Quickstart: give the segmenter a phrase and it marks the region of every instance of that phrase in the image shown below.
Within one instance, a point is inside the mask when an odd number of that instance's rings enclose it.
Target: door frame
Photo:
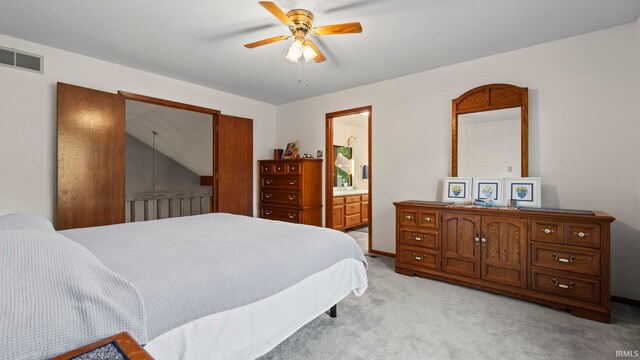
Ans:
[[[213,165],[212,163],[213,175],[212,187],[213,189],[213,198],[211,202],[210,211],[213,212],[217,212],[218,206],[218,181],[215,180],[218,178],[217,159],[217,151],[215,151],[216,141],[216,131],[219,121],[220,110],[198,106],[190,104],[177,102],[134,93],[120,90],[118,94],[122,96],[127,100],[132,100],[152,104],[179,109],[202,113],[211,115],[213,124],[212,143]],[[126,102],[125,104],[125,112],[126,110]]]
[[[368,252],[386,255],[372,249],[372,179],[373,175],[372,166],[372,105],[366,106],[328,113],[326,113],[326,130],[325,137],[326,141],[325,148],[326,159],[325,174],[325,227],[329,228],[333,228],[333,220],[332,216],[333,204],[333,174],[335,166],[332,159],[334,158],[333,147],[333,133],[334,127],[333,122],[334,118],[368,112],[368,166],[369,170],[368,187],[369,195],[368,210],[369,223],[368,242]]]

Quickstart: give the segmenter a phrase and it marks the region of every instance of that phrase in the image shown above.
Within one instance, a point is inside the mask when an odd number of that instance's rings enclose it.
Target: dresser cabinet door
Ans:
[[[479,242],[474,241],[480,233],[481,216],[444,213],[443,217],[442,237],[442,268],[446,272],[473,277],[480,277],[480,255],[481,251]]]
[[[485,215],[482,219],[482,236],[481,240],[482,254],[482,279],[492,281],[503,284],[521,287],[526,287],[526,273],[527,219],[491,217]]]

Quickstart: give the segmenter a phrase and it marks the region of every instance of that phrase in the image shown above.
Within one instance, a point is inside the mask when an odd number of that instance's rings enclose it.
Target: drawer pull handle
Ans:
[[[553,278],[552,280],[555,286],[559,288],[566,289],[570,289],[574,286],[577,284],[573,281],[572,281],[568,284],[564,284],[560,283],[557,279]]]
[[[265,215],[271,215],[272,213],[272,211],[270,210],[265,210]]]
[[[583,238],[589,235],[588,233],[580,232],[574,232],[574,235],[579,236],[577,237]]]
[[[295,170],[297,168],[295,166],[291,166],[291,170]]]
[[[414,233],[411,235],[415,238],[413,239],[417,241],[421,241],[425,238],[422,237],[419,237]]]
[[[427,217],[426,216],[425,221],[430,222],[433,220],[431,217]]]
[[[555,230],[551,229],[545,228],[547,229],[542,229],[540,230],[546,234],[554,233],[554,231]]]
[[[404,217],[408,220],[411,220],[413,217],[409,215],[407,215]]]
[[[552,255],[556,261],[557,260],[558,262],[567,263],[571,263],[576,259],[576,255],[572,255],[567,258],[563,258],[559,256],[556,252],[553,252]]]
[[[416,253],[412,253],[412,256],[413,254],[415,260],[421,261],[424,260],[424,256],[417,256]]]
[[[288,216],[291,220],[292,219],[296,218],[297,214],[293,214],[289,213]]]
[[[265,183],[268,185],[272,183],[272,180],[268,180],[270,179],[266,180],[265,179]]]
[[[296,184],[297,180],[289,180],[289,185],[293,185]]]
[[[486,238],[483,236],[480,240],[483,244],[486,243]]]
[[[272,197],[273,194],[265,194],[265,198],[269,198]]]
[[[288,198],[289,200],[293,200],[297,197],[294,195],[289,195]]]

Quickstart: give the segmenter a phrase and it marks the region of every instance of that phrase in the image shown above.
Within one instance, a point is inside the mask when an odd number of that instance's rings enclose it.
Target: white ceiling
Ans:
[[[213,121],[211,115],[140,102],[126,100],[126,132],[135,137],[149,146],[153,146],[153,131],[157,132],[155,144],[156,150],[184,166],[200,176],[211,176],[213,172]]]
[[[496,121],[513,120],[515,119],[519,121],[521,120],[521,110],[520,106],[515,108],[512,108],[488,111],[463,114],[458,116],[459,124],[461,126],[465,125],[466,123],[473,124],[493,122]]]
[[[361,21],[364,30],[363,34],[325,36],[315,41],[329,60],[320,64],[302,64],[302,83],[298,83],[298,66],[284,59],[290,40],[250,50],[243,47],[245,43],[288,33],[287,29],[254,0],[199,0],[185,1],[163,0],[108,1],[67,0],[63,1],[3,0],[0,4],[0,33],[157,73],[275,104],[280,104],[413,73],[634,21],[640,16],[640,1],[636,0],[303,0],[279,0],[282,9],[304,8],[314,12],[316,25]]]
[[[335,123],[348,125],[361,128],[367,128],[368,124],[368,116],[360,114],[353,114],[334,118]]]

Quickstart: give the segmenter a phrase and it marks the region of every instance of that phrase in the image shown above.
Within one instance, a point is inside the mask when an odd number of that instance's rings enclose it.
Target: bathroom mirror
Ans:
[[[528,89],[506,84],[491,84],[478,87],[470,90],[452,102],[452,176],[479,177],[528,177]]]
[[[353,150],[351,147],[334,145],[334,149],[335,159],[334,158],[335,168],[334,187],[353,186]]]

